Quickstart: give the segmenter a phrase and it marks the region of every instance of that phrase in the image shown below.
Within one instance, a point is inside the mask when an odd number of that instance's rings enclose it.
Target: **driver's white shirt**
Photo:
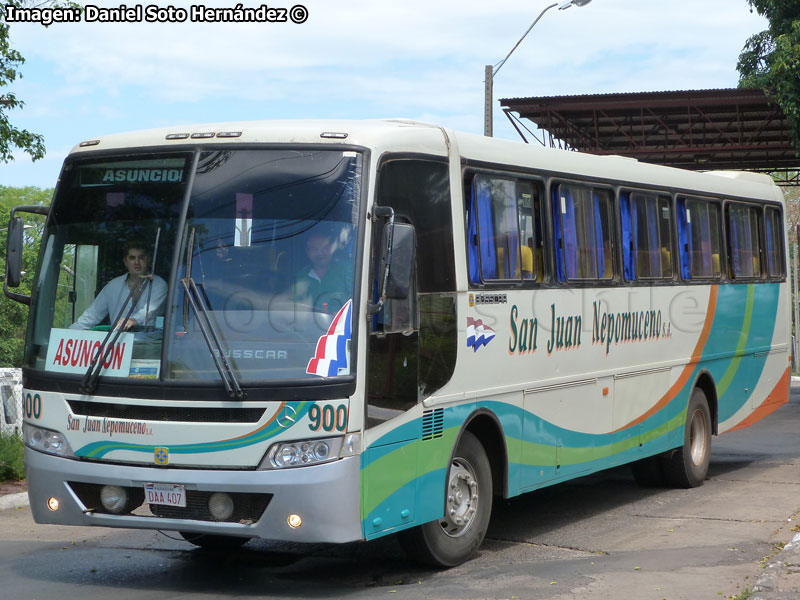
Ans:
[[[126,313],[130,308],[129,298],[130,292],[127,282],[128,274],[110,280],[91,304],[69,329],[90,329],[100,323],[107,316],[110,322],[119,316],[125,305]],[[162,314],[163,308],[167,293],[167,285],[163,279],[154,275],[152,281],[146,281],[131,317],[140,325],[148,325],[154,323],[155,317]]]

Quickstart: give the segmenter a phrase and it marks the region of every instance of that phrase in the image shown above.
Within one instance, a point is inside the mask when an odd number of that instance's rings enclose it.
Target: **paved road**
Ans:
[[[489,536],[478,557],[466,565],[446,571],[434,571],[409,564],[392,538],[371,543],[340,546],[286,547],[257,541],[231,556],[209,555],[159,533],[34,525],[26,509],[0,511],[0,598],[162,599],[179,595],[183,598],[378,598],[476,598],[519,599],[616,598],[667,600],[731,597],[753,584],[779,544],[792,538],[800,500],[800,388],[793,390],[792,402],[750,429],[715,438],[710,477],[703,487],[693,490],[638,489],[626,469],[618,469],[502,502],[495,510]]]

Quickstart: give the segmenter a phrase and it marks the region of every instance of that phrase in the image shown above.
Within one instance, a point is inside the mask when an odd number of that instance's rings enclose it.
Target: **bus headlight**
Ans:
[[[337,460],[340,456],[343,440],[341,436],[331,438],[321,438],[291,442],[277,443],[270,448],[258,469],[276,469],[297,467],[320,464]]]
[[[59,432],[34,426],[27,423],[23,423],[23,436],[25,445],[31,449],[46,453],[63,457],[74,457],[74,454],[68,442],[63,434]]]

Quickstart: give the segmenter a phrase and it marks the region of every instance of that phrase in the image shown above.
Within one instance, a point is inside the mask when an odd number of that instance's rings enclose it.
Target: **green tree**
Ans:
[[[800,149],[800,2],[796,0],[747,0],[750,6],[769,21],[768,29],[752,36],[748,39],[740,55],[737,67],[740,74],[740,87],[749,88],[760,88],[779,105],[786,116],[795,145]]]
[[[77,4],[69,0],[8,0],[0,5],[0,87],[4,91],[0,98],[0,161],[6,163],[13,160],[13,148],[19,148],[31,156],[34,161],[45,157],[44,136],[14,126],[9,119],[9,111],[23,107],[24,103],[16,94],[7,90],[8,86],[21,77],[20,68],[24,63],[24,59],[20,52],[11,46],[10,35],[10,26],[6,20],[7,9],[11,7],[16,8],[60,8],[64,7],[79,8]]]
[[[22,364],[24,341],[28,315],[28,306],[3,297],[0,301],[0,367],[18,367]],[[37,215],[25,214],[25,243],[22,259],[24,275],[20,286],[16,291],[26,294],[30,294],[45,218]],[[49,205],[53,191],[35,187],[15,188],[0,186],[0,222],[3,228],[7,226],[12,208],[19,205]],[[6,252],[7,231],[0,231],[0,256],[4,260]]]

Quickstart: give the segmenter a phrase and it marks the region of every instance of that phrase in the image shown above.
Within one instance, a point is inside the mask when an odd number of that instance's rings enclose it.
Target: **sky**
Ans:
[[[483,133],[484,66],[502,60],[549,1],[529,0],[425,0],[277,0],[269,7],[290,9],[300,1],[308,16],[304,23],[267,23],[133,22],[55,23],[46,28],[36,23],[11,23],[11,43],[25,58],[21,78],[11,88],[26,105],[9,113],[13,125],[44,135],[47,157],[35,162],[18,150],[12,163],[0,166],[0,185],[53,187],[68,151],[81,141],[112,133],[192,123],[297,118],[412,118],[474,133]],[[751,11],[746,0],[593,0],[587,6],[548,10],[494,78],[494,137],[520,139],[499,109],[498,99],[534,96],[723,88],[737,86],[736,60],[748,36],[766,29],[766,20]],[[193,2],[167,1],[151,4],[188,8]],[[99,0],[93,6],[118,8],[122,3]],[[210,8],[237,4],[212,0],[201,5]],[[245,0],[242,5],[256,8],[261,3]]]

